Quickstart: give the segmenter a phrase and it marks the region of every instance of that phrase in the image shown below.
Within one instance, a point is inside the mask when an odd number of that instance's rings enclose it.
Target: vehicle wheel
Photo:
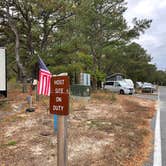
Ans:
[[[124,91],[122,90],[120,90],[120,94],[124,94]]]

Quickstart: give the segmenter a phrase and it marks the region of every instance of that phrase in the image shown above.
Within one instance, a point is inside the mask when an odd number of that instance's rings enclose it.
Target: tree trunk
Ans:
[[[94,46],[93,48],[93,43],[90,44],[91,49],[91,53],[93,57],[93,69],[92,82],[92,90],[96,90],[97,88],[97,80],[96,75],[97,69],[97,65],[96,52]]]
[[[9,5],[9,1],[6,2],[8,2],[7,5],[7,16],[9,23],[9,25],[11,29],[15,35],[15,54],[16,62],[19,69],[18,72],[19,75],[19,71],[20,72],[22,79],[18,78],[21,80],[23,80],[24,84],[23,82],[23,92],[25,88],[26,90],[25,84],[26,76],[26,72],[20,60],[19,50],[20,46],[19,35],[18,31],[14,22],[12,19],[11,15],[10,14]]]

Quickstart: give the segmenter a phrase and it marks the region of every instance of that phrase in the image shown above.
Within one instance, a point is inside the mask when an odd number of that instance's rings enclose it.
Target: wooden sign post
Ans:
[[[67,76],[53,76],[51,80],[51,85],[50,104],[50,113],[58,115],[58,129],[57,140],[58,144],[57,155],[57,165],[60,166],[67,166],[67,116],[69,113],[69,77]]]

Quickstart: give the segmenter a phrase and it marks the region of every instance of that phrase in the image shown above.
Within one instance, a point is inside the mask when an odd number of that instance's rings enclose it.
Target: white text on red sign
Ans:
[[[63,111],[64,108],[65,107],[60,105],[56,106],[58,105],[53,105],[53,111]]]
[[[64,85],[64,80],[55,80],[54,83],[56,85]]]
[[[64,89],[62,88],[55,88],[55,93],[64,93]]]
[[[56,102],[62,102],[63,101],[62,97],[56,97]]]

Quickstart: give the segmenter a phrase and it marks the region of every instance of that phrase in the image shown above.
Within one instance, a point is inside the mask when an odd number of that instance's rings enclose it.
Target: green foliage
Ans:
[[[10,146],[14,146],[18,143],[15,141],[11,141],[6,144],[4,144],[0,145],[1,148]]]
[[[15,141],[11,141],[6,144],[8,146],[14,146],[18,143]]]
[[[98,70],[96,71],[93,72],[93,71],[88,72],[90,73],[92,77],[96,78],[97,81],[104,81],[106,76],[106,74],[105,73]]]
[[[19,78],[19,70],[15,54],[15,36],[9,24],[9,18],[6,12],[7,7],[9,6],[11,13],[11,18],[13,25],[18,30],[20,44],[19,49],[20,61],[26,70],[27,77],[34,75],[34,70],[36,69],[37,55],[40,55],[50,70],[54,74],[58,74],[62,72],[68,72],[72,80],[71,82],[75,82],[80,72],[86,72],[91,74],[93,82],[95,82],[94,87],[96,83],[104,80],[106,76],[115,72],[121,72],[135,81],[159,81],[160,79],[164,80],[165,72],[157,72],[155,66],[150,64],[151,58],[147,53],[146,50],[136,43],[132,43],[133,39],[137,38],[149,28],[152,21],[147,19],[143,19],[139,20],[136,18],[133,19],[133,26],[129,27],[123,15],[127,8],[126,0],[91,0],[77,1],[73,0],[69,1],[63,0],[32,0],[28,1],[18,0],[11,0],[9,4],[7,0],[2,1],[4,2],[0,2],[0,46],[7,47],[8,63],[8,79],[15,77]]]
[[[166,83],[166,71],[161,71],[160,69],[159,71],[155,71],[152,76],[153,76],[152,81],[152,82],[157,84],[160,85],[164,85],[165,87]]]
[[[104,48],[106,49],[104,49],[105,61],[104,59],[105,66],[104,70],[107,74],[108,75],[112,73],[122,73],[126,75],[126,77],[131,78],[134,82],[139,80],[140,81],[146,81],[153,82],[153,77],[156,70],[156,69],[155,65],[149,64],[150,60],[151,62],[151,58],[149,54],[147,54],[146,50],[142,48],[139,44],[135,43],[131,43],[131,44],[124,46],[126,45],[119,45],[119,47],[118,48],[110,46]]]

